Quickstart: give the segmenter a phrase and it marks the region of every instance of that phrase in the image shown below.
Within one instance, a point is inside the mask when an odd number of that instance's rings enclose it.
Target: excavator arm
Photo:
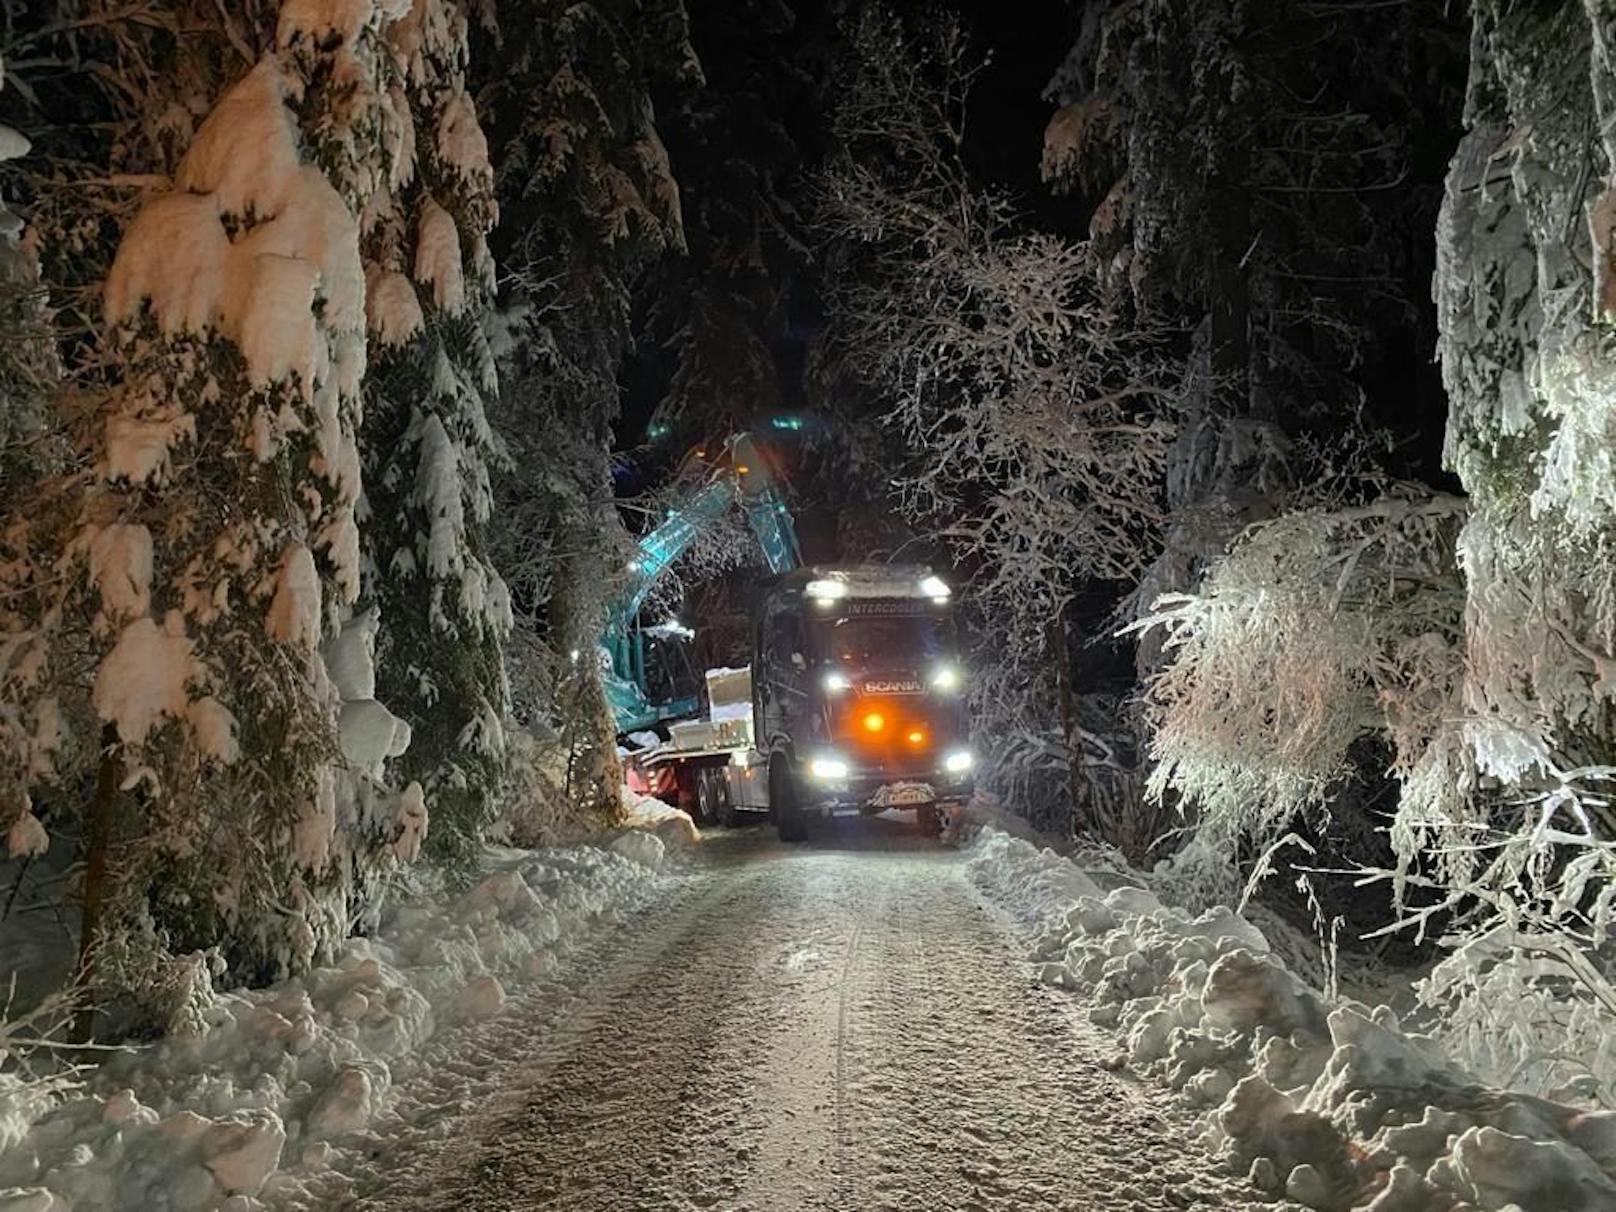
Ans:
[[[638,614],[656,583],[709,526],[738,505],[771,572],[784,573],[800,565],[801,557],[792,517],[768,463],[750,435],[736,435],[726,443],[723,457],[713,463],[710,475],[691,497],[638,543],[625,588],[609,608],[606,626],[601,638],[603,682],[620,733],[695,714],[700,703],[691,696],[656,704],[648,697],[643,633],[637,627]]]

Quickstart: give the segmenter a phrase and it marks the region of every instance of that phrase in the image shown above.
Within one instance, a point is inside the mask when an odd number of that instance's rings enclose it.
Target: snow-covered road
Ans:
[[[1188,1123],[1159,1092],[1104,1067],[1115,1046],[1073,1014],[1072,1000],[1031,982],[1015,944],[963,878],[960,855],[919,837],[907,821],[883,819],[846,826],[803,847],[783,848],[763,829],[708,835],[678,896],[631,936],[607,940],[597,972],[569,1008],[526,1030],[517,1005],[462,1048],[490,1096],[435,1129],[426,1149],[416,1133],[376,1138],[356,1188],[324,1205],[379,1212],[513,1212],[518,1209],[1021,1209],[1138,1210],[1245,1207],[1188,1140]]]

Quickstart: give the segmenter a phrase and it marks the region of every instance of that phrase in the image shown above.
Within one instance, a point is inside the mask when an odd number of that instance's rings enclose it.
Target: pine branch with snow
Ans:
[[[463,7],[443,0],[424,0],[384,32],[390,113],[410,135],[399,143],[416,151],[412,161],[395,160],[389,180],[370,199],[363,215],[368,325],[373,351],[365,387],[365,597],[378,611],[376,696],[401,717],[410,745],[393,763],[399,778],[419,783],[430,822],[425,844],[437,858],[463,865],[471,861],[499,802],[505,764],[504,729],[508,706],[502,648],[512,622],[509,590],[491,561],[488,533],[493,507],[492,477],[505,455],[486,414],[500,387],[483,322],[493,300],[494,268],[487,240],[497,210],[488,145],[468,90],[468,25]]]
[[[149,194],[126,230],[104,287],[110,388],[93,421],[96,484],[86,497],[71,554],[95,595],[97,661],[90,699],[112,738],[102,755],[112,806],[89,846],[110,851],[102,920],[87,923],[94,944],[144,937],[147,953],[218,947],[238,980],[304,968],[351,929],[355,880],[379,853],[359,821],[337,816],[338,702],[319,649],[358,590],[359,387],[365,368],[364,289],[356,214],[388,156],[373,91],[357,86],[375,73],[374,40],[381,16],[368,5],[287,5],[281,10],[275,48],[232,82],[201,41],[192,69],[219,91],[167,186]]]

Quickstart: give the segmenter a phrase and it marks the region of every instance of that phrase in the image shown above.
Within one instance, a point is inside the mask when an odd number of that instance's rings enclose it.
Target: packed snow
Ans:
[[[603,844],[537,851],[489,849],[477,884],[457,897],[427,886],[395,905],[374,937],[350,939],[331,963],[267,989],[220,994],[206,1007],[203,1029],[179,1031],[155,1044],[119,1051],[85,1077],[82,1088],[52,1097],[6,1079],[0,1087],[0,1208],[6,1212],[249,1211],[271,1180],[293,1187],[333,1163],[344,1139],[367,1128],[386,1107],[395,1088],[411,1079],[415,1059],[430,1038],[499,1013],[510,998],[543,995],[538,978],[553,978],[586,941],[651,903],[665,888],[663,841],[653,833],[629,830]]]
[[[1616,1112],[1489,1088],[1445,1058],[1434,1040],[1404,1028],[1390,1007],[1327,999],[1288,970],[1260,929],[1226,907],[1195,916],[1164,904],[1143,886],[1103,888],[1071,860],[988,826],[969,844],[968,871],[975,884],[1038,938],[1033,954],[1042,982],[1082,994],[1093,1022],[1115,1031],[1123,1062],[1165,1081],[1202,1114],[1207,1143],[1266,1192],[1323,1212],[1357,1208],[1396,1212],[1466,1206],[1493,1212],[1588,1212],[1616,1207]]]

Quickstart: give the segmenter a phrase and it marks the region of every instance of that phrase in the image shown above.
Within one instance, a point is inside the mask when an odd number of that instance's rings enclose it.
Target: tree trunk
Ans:
[[[94,1010],[88,999],[94,973],[95,945],[100,929],[113,818],[119,783],[116,757],[117,731],[111,723],[102,730],[102,752],[86,840],[86,864],[82,887],[81,934],[75,986],[85,1001],[74,1020],[72,1036],[75,1043],[88,1043],[93,1030]]]
[[[1080,802],[1080,788],[1079,769],[1081,755],[1075,741],[1076,730],[1068,637],[1065,622],[1064,610],[1050,620],[1048,644],[1055,656],[1059,707],[1061,720],[1063,747],[1065,752],[1070,806],[1069,813],[1068,832],[1073,833]]]

